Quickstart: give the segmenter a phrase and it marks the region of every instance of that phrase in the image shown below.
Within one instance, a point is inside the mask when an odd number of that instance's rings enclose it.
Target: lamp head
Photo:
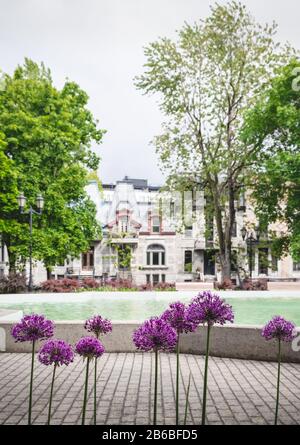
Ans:
[[[18,203],[20,212],[22,213],[24,210],[26,203],[26,197],[25,197],[23,192],[20,192],[19,196],[17,198]]]
[[[44,199],[40,193],[37,197],[36,201],[36,205],[39,211],[42,212],[44,207]]]

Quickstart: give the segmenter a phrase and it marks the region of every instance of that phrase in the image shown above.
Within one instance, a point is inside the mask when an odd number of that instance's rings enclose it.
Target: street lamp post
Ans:
[[[248,232],[245,226],[241,230],[243,241],[246,241],[247,246],[249,246],[249,268],[250,278],[252,279],[253,259],[253,246],[258,243],[260,238],[260,234],[259,227],[256,227],[255,231]]]
[[[33,214],[41,216],[44,206],[44,198],[40,195],[37,196],[36,201],[36,206],[38,210],[37,211],[33,209],[31,205],[30,206],[28,211],[24,210],[26,203],[27,198],[25,197],[23,192],[21,192],[17,199],[18,199],[19,209],[20,213],[23,214],[29,215],[30,238],[29,251],[29,274],[28,291],[32,291],[33,286],[32,267],[32,232],[33,218]]]

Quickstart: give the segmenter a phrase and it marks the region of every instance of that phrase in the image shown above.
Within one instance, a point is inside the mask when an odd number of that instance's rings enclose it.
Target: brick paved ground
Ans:
[[[276,363],[271,363],[215,358],[210,358],[209,393],[207,407],[208,424],[267,424],[273,422],[274,416],[276,373]],[[113,353],[104,355],[99,361],[98,398],[98,424],[150,424],[150,410],[149,395],[153,386],[149,372],[154,363],[154,357],[150,354]],[[27,423],[28,388],[30,363],[30,354],[19,354],[1,353],[0,358],[0,423],[12,424]],[[84,376],[82,360],[78,358],[71,366],[58,369],[53,402],[53,424],[79,424],[82,403]],[[201,411],[202,377],[204,361],[203,357],[182,354],[181,361],[181,414],[184,410],[184,392],[191,372],[191,380],[190,401],[188,415],[188,424],[199,424]],[[283,364],[282,371],[281,402],[280,409],[280,422],[284,424],[300,424],[300,365],[292,364]],[[174,424],[174,415],[175,354],[162,354],[160,363],[161,379],[159,402],[159,413],[160,423]],[[42,424],[46,422],[51,368],[36,363],[35,372],[33,418],[35,424]],[[87,420],[91,421],[93,412],[92,397],[90,397],[87,410]]]

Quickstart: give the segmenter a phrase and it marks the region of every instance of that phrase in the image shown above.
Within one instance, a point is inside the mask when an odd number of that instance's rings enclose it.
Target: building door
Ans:
[[[259,274],[268,275],[268,271],[269,263],[268,259],[269,249],[267,248],[259,248],[258,252],[259,260]]]
[[[215,253],[212,251],[204,251],[204,275],[215,275]]]
[[[85,270],[93,270],[94,264],[94,247],[91,247],[90,250],[83,254],[82,255],[82,269]]]

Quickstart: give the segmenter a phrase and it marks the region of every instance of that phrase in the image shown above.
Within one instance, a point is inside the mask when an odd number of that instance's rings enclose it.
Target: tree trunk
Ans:
[[[218,255],[221,269],[221,282],[228,278],[230,278],[231,274],[230,259],[230,255],[228,255],[228,246],[226,242],[227,240],[225,235],[223,227],[223,218],[221,205],[219,196],[217,191],[213,189],[214,212],[216,223],[218,237],[219,249]]]
[[[231,279],[231,271],[232,237],[233,227],[235,220],[234,193],[234,185],[231,177],[229,173],[228,188],[228,217],[225,226],[225,261],[226,267],[225,265],[224,273],[225,277]]]
[[[219,247],[219,258],[221,270],[221,280],[222,282],[227,279],[231,279],[231,260],[232,238],[232,232],[233,226],[235,219],[234,196],[234,186],[231,180],[229,180],[228,187],[228,216],[225,224],[223,223],[224,219],[223,211],[221,205],[221,200],[216,186],[212,192],[214,203],[214,211],[216,223],[218,237]]]
[[[48,267],[46,268],[47,276],[47,280],[50,280],[51,278],[52,273],[52,269]]]

